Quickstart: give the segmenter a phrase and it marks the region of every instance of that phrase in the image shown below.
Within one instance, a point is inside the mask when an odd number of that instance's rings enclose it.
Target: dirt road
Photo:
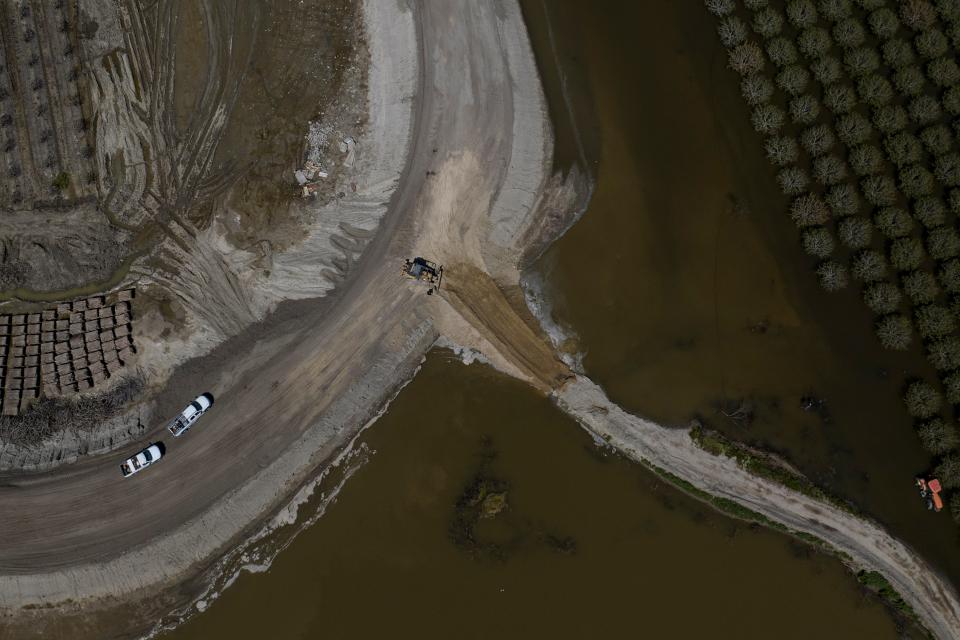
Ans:
[[[178,580],[243,537],[265,515],[276,508],[371,417],[412,372],[436,337],[424,287],[399,277],[399,267],[428,222],[448,215],[451,203],[472,204],[454,212],[453,220],[464,228],[479,229],[489,207],[512,177],[507,168],[513,153],[514,104],[511,89],[509,38],[503,35],[504,24],[522,32],[518,7],[491,3],[412,3],[420,47],[419,90],[407,165],[379,231],[337,294],[323,304],[305,305],[306,313],[251,344],[238,338],[220,348],[219,374],[204,382],[217,399],[214,409],[187,435],[174,441],[158,423],[139,445],[42,474],[0,478],[0,500],[5,516],[0,521],[0,610],[12,611],[24,605],[46,605],[122,596]],[[128,479],[121,478],[118,463],[148,442],[163,439],[167,447],[167,456],[154,467]],[[474,161],[454,179],[445,179],[444,168],[469,155]],[[439,198],[431,182],[443,182],[443,198]]]

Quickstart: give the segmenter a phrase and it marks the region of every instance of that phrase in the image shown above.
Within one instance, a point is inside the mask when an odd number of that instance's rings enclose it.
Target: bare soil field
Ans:
[[[302,200],[292,171],[302,165],[308,144],[303,138],[312,121],[322,121],[331,134],[361,138],[367,117],[367,54],[358,4],[347,2],[277,3],[103,3],[80,0],[46,7],[28,1],[5,9],[3,28],[10,33],[7,68],[14,91],[1,99],[21,114],[13,151],[34,158],[23,145],[42,143],[62,151],[74,148],[72,133],[58,124],[82,112],[84,142],[78,158],[93,165],[78,184],[71,164],[68,187],[59,188],[50,201],[15,194],[20,204],[0,217],[0,313],[36,312],[44,304],[133,287],[140,291],[136,340],[143,348],[141,374],[147,383],[146,403],[161,390],[174,367],[206,352],[265,316],[280,300],[325,294],[347,271],[336,264],[336,252],[358,250],[370,239],[378,221],[345,217],[330,228],[324,205],[343,206],[344,187],[353,195],[375,184],[372,200],[384,205],[392,190],[381,187],[375,161],[359,163],[343,176],[337,137],[321,150],[329,179],[314,199]],[[31,466],[74,460],[80,452],[120,447],[137,432],[90,429],[66,438],[53,438],[36,453],[7,451],[6,463],[32,460]],[[327,257],[308,250],[315,267],[310,273],[286,272],[272,264],[283,251],[314,237],[332,247]],[[22,76],[42,70],[46,73],[43,86],[25,94]],[[29,109],[40,97],[64,108],[44,111],[38,125]],[[45,179],[46,174],[28,167],[21,180]],[[321,218],[326,225],[311,235],[310,226]],[[17,42],[28,32],[27,54]],[[303,284],[326,283],[319,292]],[[396,153],[384,160],[396,166]],[[34,61],[33,47],[44,64]],[[371,156],[382,150],[371,144]],[[325,268],[336,278],[323,278]],[[63,74],[70,82],[54,82]]]

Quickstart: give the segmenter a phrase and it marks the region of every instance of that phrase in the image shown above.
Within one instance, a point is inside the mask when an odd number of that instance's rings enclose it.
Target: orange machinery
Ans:
[[[916,480],[917,485],[920,489],[920,494],[922,498],[926,499],[928,508],[938,512],[942,510],[943,506],[943,502],[941,497],[942,487],[938,479],[934,478],[927,480],[918,477]]]

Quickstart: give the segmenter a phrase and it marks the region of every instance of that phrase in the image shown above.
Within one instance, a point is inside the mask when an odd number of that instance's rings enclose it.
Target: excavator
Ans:
[[[940,495],[942,488],[939,479],[933,478],[926,480],[918,476],[916,483],[920,491],[920,495],[927,503],[927,508],[936,512],[942,511],[943,506],[943,502]]]

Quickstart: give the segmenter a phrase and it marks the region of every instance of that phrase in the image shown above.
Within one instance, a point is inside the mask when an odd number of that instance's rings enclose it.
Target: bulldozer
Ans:
[[[439,289],[442,280],[443,270],[443,266],[422,257],[415,257],[414,259],[406,259],[401,273],[406,277],[430,285],[428,295],[433,293],[434,289]]]

